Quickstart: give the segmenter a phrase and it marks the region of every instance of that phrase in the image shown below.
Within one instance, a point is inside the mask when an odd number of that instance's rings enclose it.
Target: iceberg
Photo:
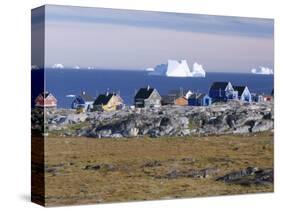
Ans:
[[[193,76],[196,77],[204,77],[206,76],[206,72],[203,67],[203,66],[195,62],[193,65]]]
[[[34,70],[39,70],[40,69],[39,66],[35,65],[31,65],[31,69]]]
[[[52,68],[57,69],[63,69],[64,68],[63,64],[61,64],[57,63],[59,64],[54,64],[52,67]]]
[[[254,68],[251,70],[251,73],[255,74],[268,75],[273,75],[274,73],[273,74],[273,69],[271,69],[267,67],[260,66],[258,69]]]
[[[206,75],[206,73],[201,64],[195,63],[193,65],[193,70],[191,71],[186,60],[179,60],[181,61],[173,60],[168,60],[168,62],[167,64],[163,64],[157,65],[154,69],[154,71],[151,71],[147,74],[152,75],[162,76],[173,77],[205,77]]]
[[[77,65],[73,67],[75,68],[73,69],[79,69],[81,68]]]
[[[144,69],[147,71],[154,71],[154,68],[149,67],[149,68]]]

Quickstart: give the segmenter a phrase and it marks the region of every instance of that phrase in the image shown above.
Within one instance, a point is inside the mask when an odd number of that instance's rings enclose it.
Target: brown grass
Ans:
[[[108,202],[178,198],[189,197],[224,195],[252,193],[273,191],[273,185],[263,186],[247,186],[231,185],[216,181],[215,178],[231,171],[239,170],[251,166],[256,166],[262,168],[268,168],[273,167],[273,133],[264,133],[255,135],[237,136],[232,135],[200,137],[176,137],[117,139],[97,139],[81,137],[77,138],[47,137],[45,143],[45,150],[46,176],[45,183],[46,205],[74,204]],[[219,168],[217,175],[202,179],[182,177],[174,179],[160,178],[156,176],[163,176],[172,170],[183,170],[209,168]],[[100,164],[110,164],[115,167],[111,170],[104,168],[97,170],[85,170],[86,165],[97,165]],[[143,167],[146,163],[155,160],[159,162],[161,166]]]

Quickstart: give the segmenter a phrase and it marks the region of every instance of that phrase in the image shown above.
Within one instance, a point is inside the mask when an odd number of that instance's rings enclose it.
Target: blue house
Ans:
[[[247,86],[233,86],[234,90],[238,92],[238,99],[242,101],[248,102],[252,102],[252,96]]]
[[[209,95],[205,94],[201,94],[195,93],[191,95],[190,95],[188,99],[188,105],[191,106],[208,106],[212,104],[212,100]]]
[[[251,96],[252,102],[262,102],[263,100],[263,95],[262,94],[252,93],[251,92]]]
[[[87,111],[93,108],[94,99],[84,91],[81,94],[76,96],[72,103],[72,108],[75,109],[81,108]]]
[[[234,90],[234,89],[231,83],[229,82],[214,82],[210,88],[209,92],[209,96],[211,97],[213,102],[224,101],[226,101],[230,99],[238,99],[238,92]]]

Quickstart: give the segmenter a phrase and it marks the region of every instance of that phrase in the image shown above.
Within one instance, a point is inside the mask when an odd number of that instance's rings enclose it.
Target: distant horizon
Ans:
[[[87,71],[91,72],[100,71],[109,71],[132,72],[132,71],[139,72],[147,72],[147,73],[151,72],[144,69],[120,69],[102,68],[95,68],[89,69],[86,67],[81,67],[78,69],[77,69],[73,67],[55,68],[51,67],[45,67],[43,68],[37,68],[35,69],[31,68],[32,71],[44,70],[55,71]],[[252,70],[246,71],[236,71],[232,70],[220,71],[209,70],[205,72],[208,73],[212,73],[231,74],[236,74],[234,73],[241,74],[253,74],[251,71]],[[264,75],[262,76],[271,75],[275,75],[273,74],[254,74],[256,75]],[[187,76],[186,78],[188,78]]]

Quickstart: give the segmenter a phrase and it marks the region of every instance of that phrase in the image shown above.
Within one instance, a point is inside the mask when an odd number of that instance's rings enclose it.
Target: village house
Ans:
[[[50,92],[44,91],[46,92],[42,92],[36,97],[35,102],[35,107],[40,108],[56,108],[57,106],[57,100]]]
[[[99,95],[95,101],[94,101],[93,105],[93,109],[99,111],[113,111],[117,110],[122,109],[124,105],[123,100],[118,94],[114,93],[105,92],[107,93]]]
[[[229,82],[214,82],[210,88],[209,92],[209,96],[211,97],[213,102],[224,101],[226,101],[230,99],[237,99],[238,97],[238,92],[234,90],[234,89],[231,83]]]
[[[255,93],[251,93],[252,102],[262,102],[263,100],[263,95]]]
[[[238,92],[238,99],[242,101],[248,102],[252,102],[252,97],[250,92],[247,86],[233,86],[234,90]]]
[[[83,91],[81,94],[76,96],[72,103],[71,107],[74,109],[81,109],[87,111],[91,110],[93,108],[94,98],[91,96],[85,93],[87,92]]]
[[[193,93],[188,99],[188,105],[191,106],[208,106],[212,104],[212,100],[209,95],[205,94],[197,93]]]
[[[162,105],[175,105],[186,106],[188,103],[188,101],[187,101],[189,97],[192,93],[190,90],[178,89],[180,90],[174,90],[170,91],[167,95],[162,96],[162,100],[161,101]]]
[[[154,88],[150,88],[150,86],[145,87],[147,88],[143,88],[139,89],[135,96],[134,100],[135,104],[135,107],[141,107],[139,108],[146,107],[144,108],[153,107],[160,107],[161,105],[161,97],[157,90]]]
[[[262,101],[265,102],[269,102],[273,100],[273,96],[269,95],[262,95]]]
[[[181,97],[176,98],[174,102],[175,105],[182,106],[187,106],[188,104],[188,100],[185,96],[181,96]]]

